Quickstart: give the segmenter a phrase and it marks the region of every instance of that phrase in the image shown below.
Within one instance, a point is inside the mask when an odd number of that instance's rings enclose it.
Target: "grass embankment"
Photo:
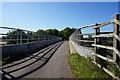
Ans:
[[[91,59],[80,56],[76,53],[77,54],[70,54],[69,59],[70,57],[70,63],[72,67],[74,75],[77,77],[75,78],[113,78],[110,76],[97,66],[93,63],[92,63]]]

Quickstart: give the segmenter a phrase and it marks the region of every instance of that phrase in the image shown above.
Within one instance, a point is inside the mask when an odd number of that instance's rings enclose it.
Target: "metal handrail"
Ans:
[[[35,41],[33,40],[40,42],[38,41],[45,40],[43,41],[48,40],[62,39],[60,37],[53,35],[42,33],[37,33],[33,31],[26,30],[20,29],[15,28],[7,27],[0,26],[0,28],[5,29],[9,29],[17,32],[14,34],[9,34],[11,33],[7,34],[9,33],[5,34],[6,33],[0,33],[1,36],[2,34],[2,39],[1,37],[0,41],[3,41],[0,43],[4,42],[8,43],[6,42],[9,42],[9,44],[13,42],[10,41],[13,41],[17,44],[21,44],[25,41],[27,41],[27,43],[31,42]],[[36,33],[34,36],[33,33]],[[7,43],[6,45],[8,45]],[[28,33],[25,33],[26,32]]]

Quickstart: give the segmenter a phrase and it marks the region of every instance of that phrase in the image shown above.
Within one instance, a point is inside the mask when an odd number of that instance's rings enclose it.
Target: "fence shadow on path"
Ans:
[[[7,80],[11,79],[15,80],[16,79],[20,79],[28,75],[29,75],[34,72],[38,70],[42,67],[47,63],[48,63],[51,58],[57,50],[64,42],[65,41],[61,41],[61,42],[56,43],[50,46],[49,46],[42,51],[40,53],[40,51],[36,54],[34,55],[33,53],[30,58],[22,59],[24,60],[17,63],[7,66],[2,68],[2,80]],[[20,73],[21,71],[19,70],[24,70],[28,68],[30,70],[28,71],[24,73],[24,71],[21,75]],[[23,64],[26,62],[29,62],[27,64]],[[34,68],[29,68],[32,66]],[[42,63],[39,62],[42,61]],[[18,76],[15,75],[16,73],[17,75]],[[19,65],[21,66],[18,66]],[[16,67],[17,66],[19,67]]]

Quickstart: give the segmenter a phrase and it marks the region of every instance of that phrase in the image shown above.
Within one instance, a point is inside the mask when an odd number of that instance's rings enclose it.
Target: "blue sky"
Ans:
[[[35,31],[39,29],[44,29],[44,30],[48,29],[52,29],[57,28],[55,29],[61,30],[65,28],[66,27],[74,28],[78,28],[83,26],[92,24],[105,22],[113,19],[113,15],[117,13],[118,11],[118,3],[116,2],[3,2],[2,5],[2,26],[8,26],[16,28],[20,28],[30,30]],[[107,30],[112,28],[110,27],[105,29],[107,29]]]

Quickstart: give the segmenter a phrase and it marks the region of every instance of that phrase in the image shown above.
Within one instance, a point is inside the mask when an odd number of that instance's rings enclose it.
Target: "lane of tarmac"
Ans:
[[[56,43],[49,46],[41,50],[36,53],[35,53],[30,56],[15,62],[4,66],[2,69],[2,73],[3,79],[7,80],[8,79],[13,79],[30,78],[73,78],[73,75],[70,68],[68,61],[69,51],[68,42],[66,41],[62,41],[57,43]]]

